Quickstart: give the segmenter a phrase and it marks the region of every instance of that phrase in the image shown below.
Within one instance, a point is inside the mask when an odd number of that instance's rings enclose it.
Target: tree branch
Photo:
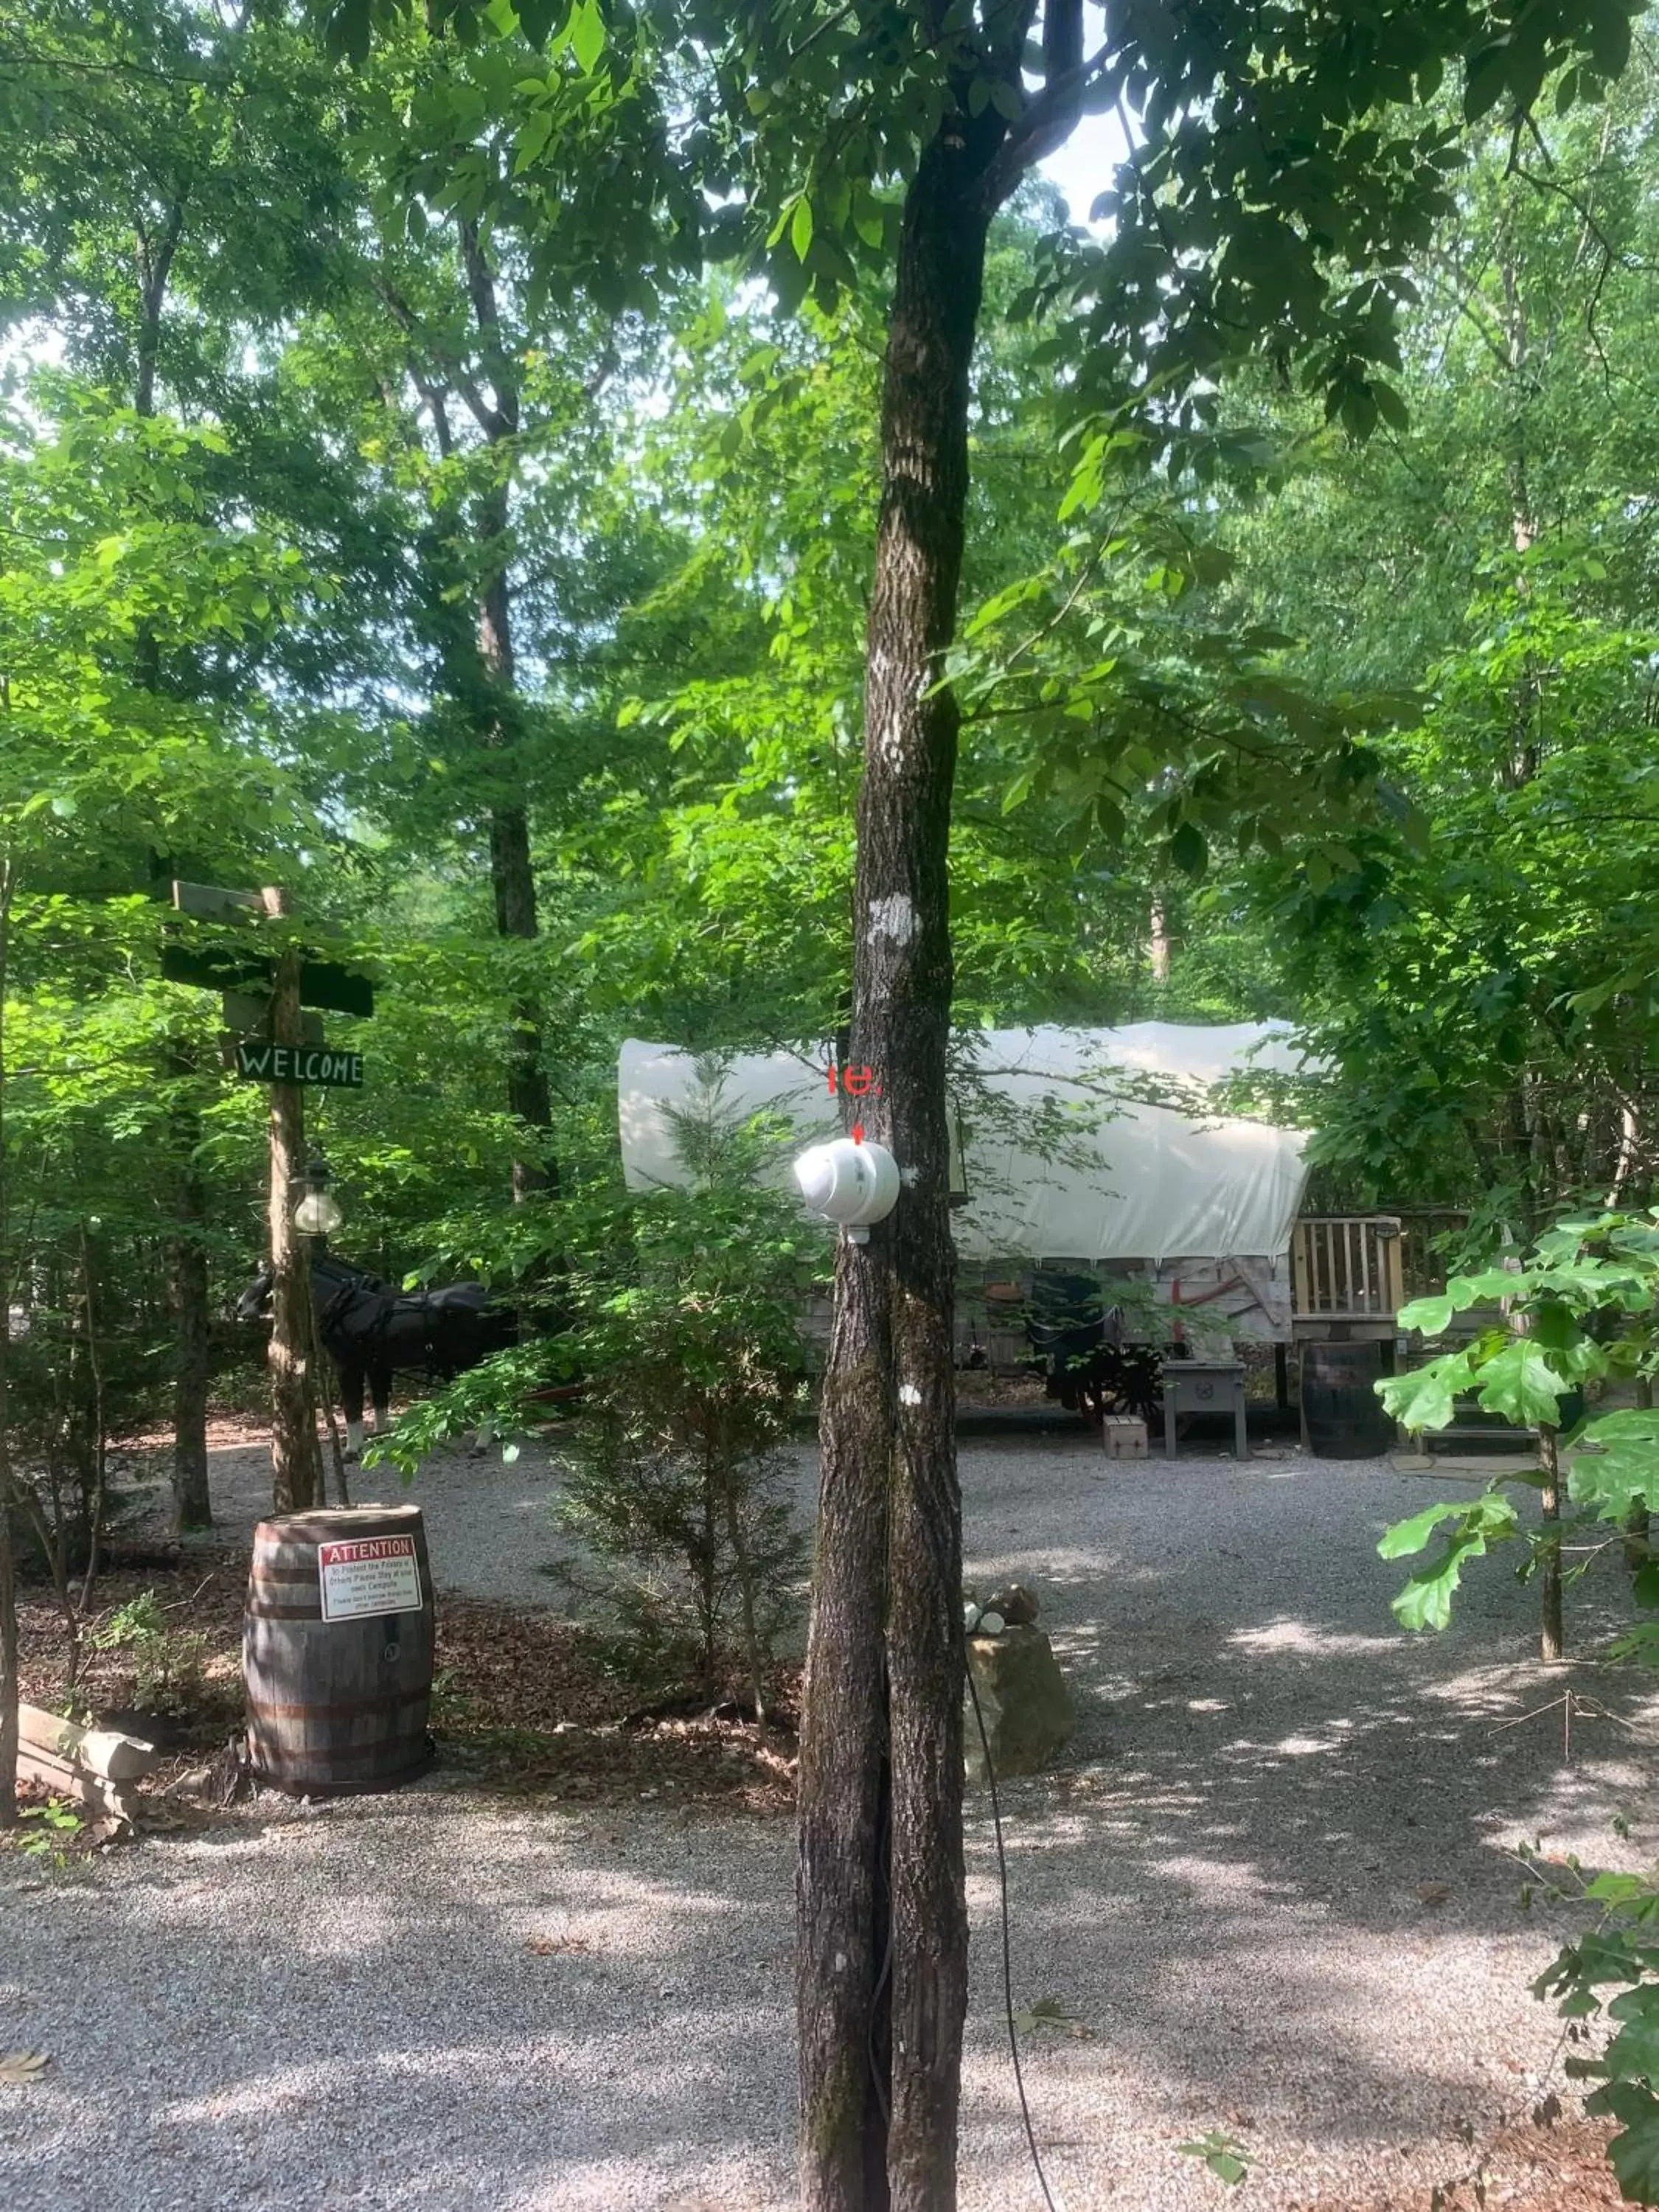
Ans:
[[[487,436],[494,412],[465,368],[422,328],[418,316],[381,269],[374,271],[374,286],[404,334],[440,362],[453,389],[458,392]],[[420,374],[410,366],[411,379],[424,398],[425,395]]]
[[[1018,122],[1012,125],[995,158],[988,169],[981,191],[986,204],[994,210],[1013,191],[1027,169],[1040,162],[1067,140],[1081,115],[1084,94],[1102,76],[1113,48],[1105,44],[1091,58],[1046,82],[1042,90],[1027,103]],[[1075,9],[1080,31],[1081,0],[1059,0],[1062,15]],[[1048,21],[1045,16],[1045,54],[1051,52]],[[1049,13],[1053,14],[1057,0],[1049,0]]]

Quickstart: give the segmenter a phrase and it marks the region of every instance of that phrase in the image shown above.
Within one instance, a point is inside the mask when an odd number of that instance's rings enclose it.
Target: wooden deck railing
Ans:
[[[1403,1301],[1400,1218],[1393,1216],[1371,1215],[1355,1217],[1308,1217],[1296,1222],[1291,1242],[1292,1313],[1295,1317],[1338,1320],[1390,1318]]]

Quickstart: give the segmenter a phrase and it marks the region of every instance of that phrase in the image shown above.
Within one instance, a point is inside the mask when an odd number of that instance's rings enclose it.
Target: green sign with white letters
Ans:
[[[236,1073],[246,1080],[316,1086],[357,1088],[363,1085],[363,1054],[325,1047],[292,1046],[257,1040],[245,1040],[236,1044]]]

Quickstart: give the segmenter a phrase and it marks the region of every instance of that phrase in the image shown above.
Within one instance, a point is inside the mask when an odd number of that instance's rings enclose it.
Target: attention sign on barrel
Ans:
[[[410,1534],[320,1542],[317,1548],[322,1620],[328,1622],[418,1611],[422,1601],[414,1535]]]
[[[249,1763],[262,1780],[297,1795],[324,1796],[395,1788],[427,1767],[434,1749],[428,1732],[433,1674],[434,1608],[431,1573],[422,1516],[417,1507],[374,1505],[287,1515],[261,1522],[256,1529],[243,1631]]]

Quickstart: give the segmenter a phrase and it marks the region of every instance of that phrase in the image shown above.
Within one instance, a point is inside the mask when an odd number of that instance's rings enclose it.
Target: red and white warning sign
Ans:
[[[419,1568],[412,1533],[319,1542],[318,1551],[322,1619],[326,1622],[419,1611],[422,1602]]]

